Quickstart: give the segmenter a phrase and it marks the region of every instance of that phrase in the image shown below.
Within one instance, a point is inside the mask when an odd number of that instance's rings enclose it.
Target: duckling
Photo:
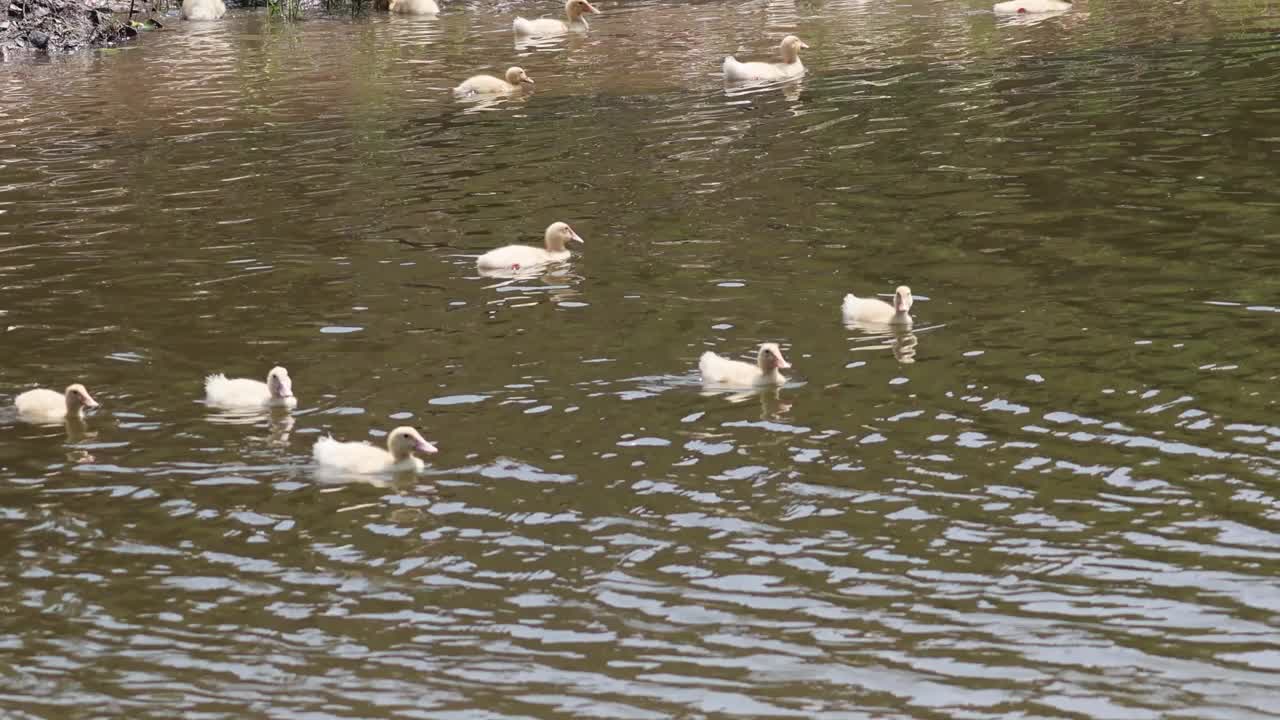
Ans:
[[[512,66],[506,71],[504,79],[482,74],[470,77],[455,88],[454,93],[461,96],[480,94],[498,94],[511,93],[520,89],[521,84],[533,85],[534,81],[529,77],[523,69],[517,66]]]
[[[96,409],[100,405],[94,400],[83,384],[75,383],[67,387],[63,394],[53,390],[42,388],[30,390],[20,394],[13,400],[20,419],[34,423],[51,423],[73,418],[82,419],[85,409]]]
[[[478,267],[482,270],[520,270],[568,260],[572,253],[565,247],[569,241],[586,242],[565,222],[556,222],[548,226],[544,235],[545,249],[522,245],[510,245],[492,250],[480,256],[477,260]]]
[[[599,10],[587,0],[567,0],[564,7],[568,22],[552,18],[542,18],[530,20],[517,16],[513,22],[513,30],[517,36],[540,36],[557,35],[572,31],[585,31],[590,28],[583,14],[599,14]]]
[[[439,5],[433,0],[390,0],[388,10],[392,13],[415,15],[434,15],[439,13]]]
[[[910,325],[913,321],[909,313],[914,300],[910,288],[906,286],[899,286],[894,293],[894,301],[892,305],[881,300],[873,298],[860,298],[848,293],[843,300],[842,310],[845,321],[872,324],[897,325]]]
[[[417,472],[423,469],[425,463],[414,455],[415,451],[430,454],[437,453],[437,448],[429,442],[413,427],[401,426],[393,430],[387,437],[387,451],[365,442],[340,442],[326,435],[315,442],[313,449],[313,458],[322,466],[351,473],[366,474],[389,473],[410,471]]]
[[[222,373],[207,375],[205,382],[206,402],[210,405],[226,409],[238,409],[264,407],[284,407],[291,408],[297,405],[297,400],[293,393],[291,379],[285,367],[276,366],[270,370],[265,383],[245,378],[229,379]]]
[[[780,385],[785,383],[786,379],[778,370],[792,367],[783,357],[778,343],[765,343],[760,345],[755,365],[722,357],[710,351],[706,352],[700,357],[699,368],[704,384],[726,387],[753,387],[767,385]]]
[[[727,56],[723,63],[723,73],[727,81],[775,81],[801,77],[806,71],[799,57],[799,49],[809,49],[809,46],[793,35],[788,35],[781,42],[779,48],[782,63],[750,62],[744,63],[737,60],[732,56]]]
[[[182,0],[180,15],[183,19],[196,21],[215,20],[222,18],[226,12],[226,6],[223,0]]]

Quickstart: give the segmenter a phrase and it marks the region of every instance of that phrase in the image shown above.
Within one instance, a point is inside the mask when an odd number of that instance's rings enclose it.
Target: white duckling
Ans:
[[[881,300],[873,298],[859,298],[852,294],[846,294],[842,304],[842,310],[845,321],[869,324],[898,325],[910,325],[913,321],[909,313],[914,300],[910,288],[906,286],[899,286],[894,293],[894,301],[892,305]]]
[[[13,401],[21,420],[36,423],[53,423],[72,418],[79,419],[83,417],[84,410],[98,408],[99,404],[92,398],[84,385],[77,383],[67,387],[64,393],[59,393],[53,390],[42,388],[35,389],[19,394]]]
[[[1000,14],[1044,13],[1065,11],[1073,7],[1072,3],[1066,0],[1007,0],[1009,1],[996,3],[993,7],[993,12]]]
[[[799,50],[810,48],[795,35],[788,35],[781,41],[779,49],[782,63],[753,62],[741,63],[732,56],[727,56],[723,63],[723,71],[726,81],[775,81],[801,77],[806,70],[799,58]]]
[[[222,373],[207,375],[205,382],[206,402],[210,405],[228,409],[241,409],[271,407],[284,407],[291,408],[297,405],[297,400],[293,393],[291,379],[285,367],[276,366],[269,371],[266,383],[244,378],[229,379]]]
[[[760,346],[756,365],[722,357],[710,351],[706,352],[700,357],[699,368],[704,384],[732,387],[752,387],[764,385],[780,385],[786,382],[786,378],[778,370],[792,367],[782,356],[779,345],[775,343],[765,343]]]
[[[182,0],[180,15],[183,19],[200,21],[209,20],[218,20],[226,14],[226,6],[223,0]]]
[[[477,260],[478,267],[482,270],[520,270],[568,260],[572,253],[565,247],[569,241],[586,242],[565,222],[554,222],[546,229],[544,237],[545,249],[522,245],[510,245],[492,250],[480,256]]]
[[[313,447],[313,458],[322,466],[351,473],[370,474],[423,470],[424,462],[413,455],[414,451],[430,454],[437,453],[437,448],[424,439],[414,427],[402,426],[393,430],[387,437],[387,451],[362,441],[340,442],[328,436],[320,438]]]
[[[590,28],[583,14],[598,14],[599,10],[587,0],[567,0],[564,7],[568,22],[552,18],[542,18],[530,20],[517,16],[513,22],[513,30],[517,36],[540,36],[557,35],[572,31],[585,31]]]
[[[439,7],[435,0],[390,0],[388,10],[392,13],[415,15],[434,15],[439,13]]]
[[[454,93],[462,96],[480,94],[505,94],[514,92],[520,89],[521,84],[533,85],[534,81],[529,77],[523,69],[517,66],[512,66],[505,72],[505,80],[489,75],[477,75],[467,79],[454,89]]]

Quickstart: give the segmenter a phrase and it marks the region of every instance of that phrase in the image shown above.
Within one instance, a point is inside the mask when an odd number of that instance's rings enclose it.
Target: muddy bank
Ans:
[[[117,15],[118,5],[98,0],[0,0],[0,6],[5,8],[0,17],[0,52],[25,50],[51,52],[64,52],[116,44],[136,37],[137,31],[129,24],[127,3],[123,15]],[[136,10],[149,9],[149,4],[139,0]],[[136,13],[134,19],[141,20],[144,16]]]

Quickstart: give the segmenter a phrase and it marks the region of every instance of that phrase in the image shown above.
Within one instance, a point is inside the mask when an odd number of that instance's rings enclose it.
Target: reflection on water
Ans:
[[[752,390],[720,391],[709,388],[703,390],[703,395],[709,397],[722,397],[726,400],[733,403],[743,403],[755,400],[760,404],[760,420],[777,420],[782,418],[791,410],[791,403],[782,401],[781,388],[773,385]]]
[[[7,656],[0,692],[17,716],[142,716],[489,717],[1269,717],[1278,685],[1276,561],[1280,440],[1274,396],[1276,182],[1274,22],[1248,4],[1092,2],[1055,17],[997,19],[983,3],[606,2],[588,34],[515,42],[510,19],[557,9],[520,2],[449,5],[438,18],[319,19],[288,27],[247,9],[220,23],[173,23],[129,49],[5,66],[0,76],[0,403],[47,377],[81,377],[104,405],[80,425],[30,426],[0,414],[0,515],[10,548],[0,572]],[[315,439],[411,424],[442,444],[420,477],[328,478],[310,460]],[[267,367],[278,361],[307,377],[298,409],[233,416],[206,409],[198,380],[209,367]],[[561,217],[582,218],[592,245],[570,263],[519,276],[479,276],[477,254]],[[781,341],[801,378],[781,388],[704,395],[695,368],[704,349],[753,347],[764,339]],[[839,298],[856,287],[891,287],[902,277],[931,292],[911,328],[842,327]],[[792,31],[811,44],[802,83],[726,90],[718,71],[725,54],[764,58]],[[463,78],[519,64],[538,82],[535,92],[484,107],[449,93]]]
[[[748,98],[752,95],[773,92],[780,92],[784,98],[790,102],[799,100],[803,86],[803,79],[791,79],[780,81],[769,81],[743,82],[725,83],[724,96],[731,99]]]

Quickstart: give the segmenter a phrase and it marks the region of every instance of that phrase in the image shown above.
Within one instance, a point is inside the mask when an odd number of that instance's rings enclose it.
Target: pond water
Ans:
[[[681,717],[930,718],[1246,718],[1272,716],[1280,686],[1280,437],[1275,398],[1280,297],[1280,14],[1267,2],[1092,1],[1058,17],[997,21],[985,2],[603,0],[588,36],[517,46],[512,17],[559,14],[557,2],[447,4],[440,18],[315,19],[290,27],[249,9],[207,26],[172,21],[129,48],[0,66],[0,405],[27,388],[84,382],[103,406],[79,426],[32,426],[0,414],[0,648],[0,704],[7,717],[377,718]],[[440,449],[423,475],[362,482],[318,474],[309,453],[321,435],[376,442],[395,425],[416,424]],[[763,341],[778,341],[794,367],[786,387],[762,394],[705,394],[696,359],[706,349],[745,359]],[[550,221],[567,220],[587,242],[571,263],[536,278],[479,277],[474,256],[506,242],[537,243]],[[289,367],[300,402],[295,412],[234,418],[201,403],[206,373],[263,378],[274,363]],[[810,44],[801,84],[726,92],[717,72],[724,54],[767,60],[790,31]],[[844,327],[838,307],[845,292],[886,297],[900,283],[917,293],[910,333]],[[467,75],[521,64],[538,84],[526,97],[487,105],[455,101],[448,89]]]

